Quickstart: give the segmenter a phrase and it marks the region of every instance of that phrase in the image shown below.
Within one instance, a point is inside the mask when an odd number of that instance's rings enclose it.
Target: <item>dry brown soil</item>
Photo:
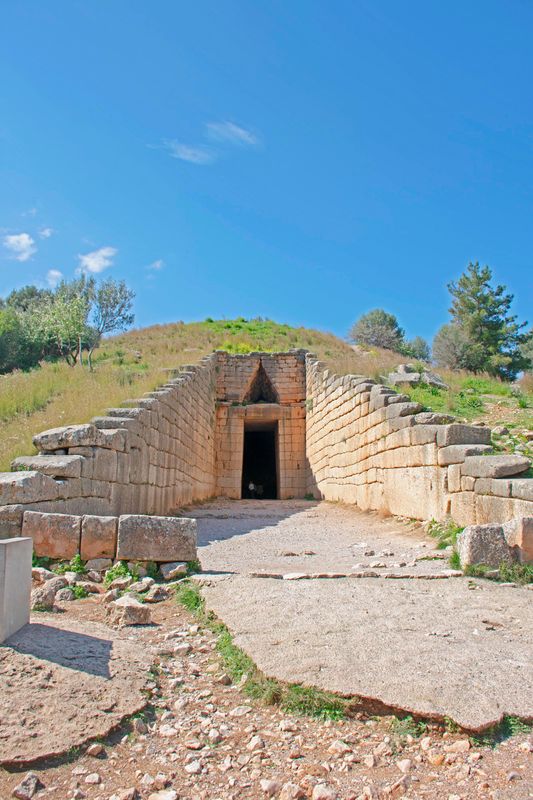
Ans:
[[[171,599],[153,607],[153,626],[121,629],[116,635],[152,659],[156,670],[148,683],[148,704],[142,722],[126,722],[104,742],[100,756],[89,756],[84,747],[55,760],[43,760],[31,765],[46,787],[34,796],[40,800],[107,800],[118,797],[133,786],[142,800],[166,798],[156,793],[166,787],[172,797],[194,800],[231,800],[266,797],[260,781],[268,780],[300,788],[277,790],[274,797],[335,797],[339,800],[400,797],[454,800],[522,800],[533,797],[533,736],[521,733],[494,748],[483,746],[460,733],[446,731],[445,727],[431,723],[422,737],[403,736],[392,716],[373,718],[360,714],[358,718],[334,722],[284,714],[279,708],[256,705],[235,686],[227,684],[217,653],[214,633],[197,626],[195,619]],[[62,625],[105,625],[104,606],[94,597],[63,604]],[[28,769],[20,767],[18,771],[0,770],[0,799],[7,800]],[[52,736],[64,723],[60,709],[42,709]],[[42,692],[36,685],[24,701],[41,702]],[[315,785],[324,784],[332,791],[320,794]],[[179,655],[173,649],[182,644]]]

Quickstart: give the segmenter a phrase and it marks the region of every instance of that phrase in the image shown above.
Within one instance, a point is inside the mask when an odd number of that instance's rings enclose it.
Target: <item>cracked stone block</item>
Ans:
[[[24,511],[22,531],[24,536],[32,537],[33,543],[33,548],[38,556],[61,559],[72,559],[80,550],[81,517],[67,514]]]
[[[493,567],[498,567],[502,562],[510,563],[514,560],[512,551],[505,537],[502,525],[487,524],[483,525],[473,525],[466,527],[457,539],[457,547],[462,567],[474,564],[483,564]]]
[[[196,545],[197,531],[196,520],[183,518],[136,515],[123,515],[119,517],[117,551],[117,560],[133,560],[163,562],[188,561],[194,560],[197,554]]]

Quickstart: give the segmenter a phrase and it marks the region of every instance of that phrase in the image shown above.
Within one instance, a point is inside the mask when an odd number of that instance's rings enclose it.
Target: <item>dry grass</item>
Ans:
[[[227,349],[231,352],[249,352],[254,350],[281,351],[302,347],[313,351],[322,359],[331,359],[334,364],[349,360],[352,349],[334,335],[301,328],[297,329],[267,321],[224,320],[200,323],[160,325],[133,331],[107,340],[97,353],[93,374],[80,367],[71,368],[64,363],[46,363],[31,372],[0,376],[0,471],[8,471],[14,457],[35,452],[31,437],[39,431],[70,423],[82,423],[105,412],[105,408],[123,405],[126,400],[137,397],[167,381],[165,370],[195,362],[215,349]]]
[[[137,330],[107,340],[97,353],[94,373],[89,373],[86,368],[70,368],[64,363],[47,363],[30,372],[0,376],[0,471],[9,470],[12,459],[17,456],[34,452],[32,437],[36,432],[70,423],[81,423],[105,412],[106,408],[123,405],[126,400],[137,397],[167,381],[165,370],[192,363],[216,349],[224,349],[234,353],[245,353],[253,351],[286,351],[292,348],[302,348],[312,351],[336,374],[357,374],[380,380],[407,359],[399,354],[375,348],[352,347],[332,334],[303,328],[293,328],[267,320],[248,320],[240,319],[185,324],[180,322]],[[455,393],[464,392],[465,382],[476,380],[476,393],[483,389],[502,403],[503,415],[509,415],[508,405],[521,412],[520,423],[525,425],[530,417],[530,409],[519,409],[508,385],[480,376],[439,371]],[[522,382],[522,393],[529,391],[526,377]],[[490,381],[481,387],[479,381]]]

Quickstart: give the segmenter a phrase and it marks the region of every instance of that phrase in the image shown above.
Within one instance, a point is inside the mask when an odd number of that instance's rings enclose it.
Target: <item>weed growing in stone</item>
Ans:
[[[471,737],[472,741],[476,746],[495,747],[502,742],[516,735],[529,734],[533,729],[533,724],[524,722],[520,718],[513,716],[505,716],[501,723],[481,734],[475,735]]]
[[[85,574],[87,570],[84,563],[79,554],[77,554],[68,562],[64,562],[54,565],[53,570],[56,574],[63,574],[66,572],[74,572],[78,574]]]
[[[176,599],[205,625],[218,635],[217,648],[225,670],[234,683],[238,683],[244,694],[266,705],[278,705],[287,713],[311,716],[316,718],[337,720],[345,717],[353,705],[357,703],[357,699],[348,700],[318,689],[294,684],[286,684],[263,675],[250,657],[234,644],[231,634],[225,625],[217,620],[213,615],[205,611],[205,604],[198,587],[188,582],[183,582],[176,591]]]
[[[401,739],[411,736],[414,738],[418,738],[424,735],[427,730],[427,726],[424,722],[415,720],[411,715],[402,718],[394,717],[391,722],[391,731],[393,735]]]
[[[529,564],[510,564],[502,562],[497,569],[484,564],[467,565],[464,569],[464,574],[470,577],[484,578],[500,582],[511,583],[516,583],[520,585],[533,584],[533,565]]]
[[[428,526],[427,531],[429,535],[437,540],[437,549],[444,549],[451,546],[455,548],[458,536],[462,531],[464,527],[458,526],[450,517],[446,521],[440,522],[434,519],[431,520]]]
[[[89,593],[85,587],[79,584],[75,584],[69,588],[72,589],[75,599],[83,599],[89,596]]]
[[[135,579],[138,579],[138,574],[135,568],[130,569],[126,561],[120,561],[107,570],[104,577],[104,585],[109,586],[115,578],[124,577],[131,577]]]

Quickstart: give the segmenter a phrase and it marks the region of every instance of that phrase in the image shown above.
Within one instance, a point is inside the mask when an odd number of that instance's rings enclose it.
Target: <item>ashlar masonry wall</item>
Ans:
[[[29,508],[35,511],[98,515],[147,514],[164,515],[181,505],[213,496],[215,492],[215,427],[216,355],[202,359],[201,364],[185,368],[160,388],[140,399],[129,402],[129,407],[109,409],[105,417],[96,417],[88,424],[68,426],[43,432],[33,437],[40,454],[16,459],[13,463],[14,472],[0,474],[0,499],[2,526],[5,535],[11,525],[14,536],[23,511]]]
[[[217,353],[216,470],[217,476],[217,494],[240,499],[244,440],[245,430],[275,425],[277,432],[277,454],[278,498],[283,499],[294,497],[303,497],[306,491],[307,473],[305,450],[305,351],[293,351],[286,353],[233,355],[223,352]],[[247,400],[262,369],[274,394],[270,402],[253,403]]]
[[[441,520],[449,515],[460,524],[503,522],[519,516],[533,516],[533,479],[519,477],[531,462],[520,456],[492,454],[490,428],[456,423],[450,416],[422,411],[421,405],[409,401],[408,397],[360,376],[335,376],[313,356],[308,354],[306,367],[307,401],[306,453],[309,465],[308,489],[315,497],[355,504],[364,510],[375,510],[412,518]]]

